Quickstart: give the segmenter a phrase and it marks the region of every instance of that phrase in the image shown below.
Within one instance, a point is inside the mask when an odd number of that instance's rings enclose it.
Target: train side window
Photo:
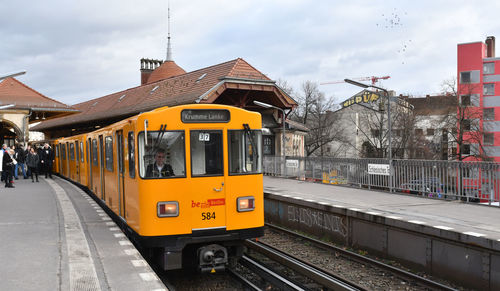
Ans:
[[[192,176],[219,176],[223,175],[223,152],[222,131],[206,130],[194,130],[190,132],[191,168]]]
[[[83,142],[80,142],[80,159],[83,164],[84,161],[84,151]]]
[[[66,160],[66,146],[65,144],[61,144],[61,151],[62,159],[65,160]]]
[[[75,152],[74,145],[73,143],[69,143],[69,152],[70,160],[73,160],[71,161],[75,160]]]
[[[79,146],[78,142],[76,140],[75,145],[76,160],[78,163],[80,155]]]
[[[158,178],[185,177],[185,138],[184,131],[147,131],[147,146],[145,142],[144,132],[140,132],[138,136],[138,141],[139,173],[141,178]]]
[[[58,144],[56,145],[55,146],[55,157],[59,157],[59,144]]]
[[[111,136],[106,136],[105,139],[105,160],[106,168],[107,170],[112,172],[113,170],[113,140]]]
[[[130,178],[135,178],[135,149],[134,132],[129,132],[127,142],[128,140],[128,156],[129,170],[129,174]]]
[[[97,141],[98,140],[94,139],[92,141],[92,161],[93,165],[97,167],[98,165],[98,150]]]
[[[88,139],[86,142],[86,160],[87,164],[89,163],[89,159],[90,147],[90,143]]]
[[[256,174],[262,172],[262,130],[228,130],[229,148],[229,174]]]

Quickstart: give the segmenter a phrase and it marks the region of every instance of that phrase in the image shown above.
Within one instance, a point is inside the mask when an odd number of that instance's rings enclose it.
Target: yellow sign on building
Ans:
[[[342,103],[342,107],[344,108],[350,106],[354,104],[365,103],[371,103],[377,101],[380,97],[381,96],[373,92],[368,91],[364,91],[350,98]]]

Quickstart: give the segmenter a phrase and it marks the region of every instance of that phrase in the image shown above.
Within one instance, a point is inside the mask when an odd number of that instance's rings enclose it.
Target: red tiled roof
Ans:
[[[266,81],[270,81],[269,78],[254,68],[241,58],[212,66],[155,82],[132,88],[74,105],[75,108],[81,111],[80,113],[43,122],[32,129],[39,131],[74,124],[127,115],[132,115],[164,106],[172,106],[206,101],[198,98],[208,92],[219,84],[223,78],[236,78]],[[286,99],[291,104],[295,104],[295,101]]]
[[[14,78],[7,78],[0,82],[0,105],[11,104],[16,104],[13,108],[20,109],[32,109],[41,108],[48,109],[46,108],[63,111],[73,111],[74,108],[50,98],[40,93]]]
[[[178,76],[186,73],[185,70],[180,67],[173,61],[165,61],[162,65],[154,70],[149,77],[147,83],[152,83],[161,80],[176,76]]]

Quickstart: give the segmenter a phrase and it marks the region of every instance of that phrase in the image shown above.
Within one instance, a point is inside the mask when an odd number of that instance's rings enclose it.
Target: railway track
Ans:
[[[347,258],[360,263],[374,266],[384,271],[393,273],[395,276],[422,286],[427,289],[434,290],[458,290],[454,288],[432,280],[395,267],[353,252],[321,241],[313,238],[308,237],[286,229],[270,224],[265,225],[270,228],[287,234],[291,236],[296,237],[313,244],[321,248],[332,252],[336,252]]]
[[[353,282],[349,282],[327,271],[312,265],[291,255],[282,252],[277,249],[263,243],[248,240],[244,243],[250,251],[240,259],[239,263],[262,279],[257,283],[251,281],[243,272],[232,269],[230,272],[244,284],[248,290],[366,290]]]

